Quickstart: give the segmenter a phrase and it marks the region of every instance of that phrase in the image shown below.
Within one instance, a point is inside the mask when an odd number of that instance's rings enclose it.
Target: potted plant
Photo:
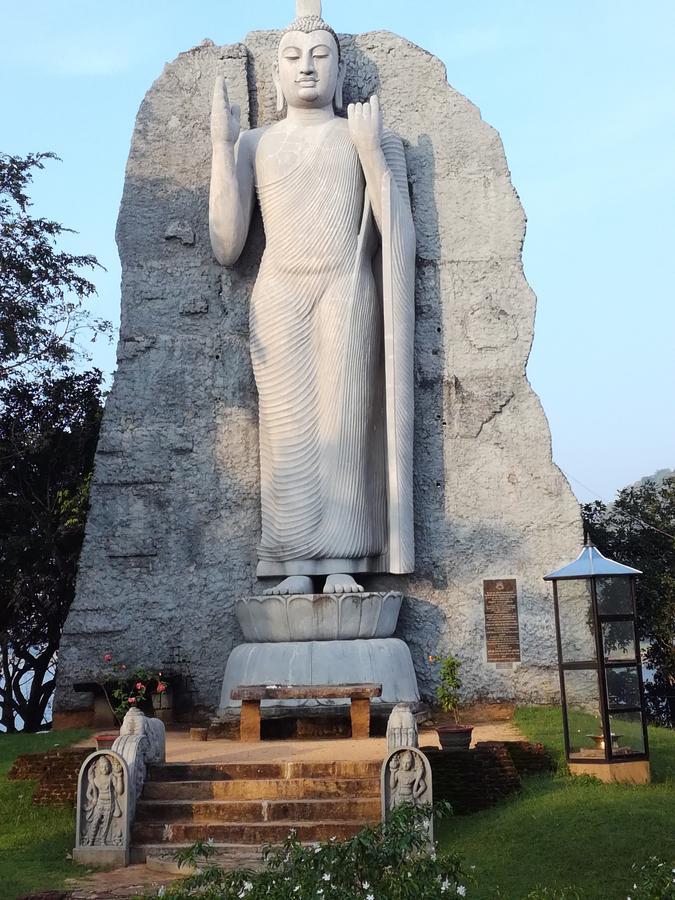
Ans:
[[[170,718],[172,703],[172,693],[171,688],[162,672],[151,672],[140,666],[131,672],[125,663],[114,663],[112,653],[104,655],[104,662],[110,665],[111,671],[101,685],[111,710],[120,724],[127,711],[133,707],[139,708],[148,716],[158,715],[165,720]]]
[[[440,665],[439,677],[440,681],[436,690],[436,697],[441,708],[447,713],[451,713],[454,719],[455,725],[445,724],[437,726],[437,731],[441,745],[444,750],[468,750],[471,742],[473,727],[461,725],[459,721],[459,714],[460,691],[462,684],[459,674],[461,661],[449,654],[442,657],[429,657],[430,662]]]

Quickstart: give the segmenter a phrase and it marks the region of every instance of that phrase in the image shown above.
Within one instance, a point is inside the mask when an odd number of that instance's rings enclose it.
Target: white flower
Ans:
[[[370,885],[368,881],[364,881],[362,884],[362,886],[364,890],[368,890],[370,887]]]
[[[456,891],[458,895],[463,897],[466,896],[466,887],[462,885],[458,885]]]
[[[330,882],[331,878],[331,875],[328,873],[324,873],[322,877],[322,880],[325,882]]]
[[[442,883],[440,887],[441,893],[445,893],[449,888],[450,887],[450,883],[448,879],[446,878]]]
[[[374,900],[374,895],[371,893],[369,893],[366,898],[366,900]]]
[[[166,887],[163,885],[161,885],[158,890],[157,896],[159,897],[163,897],[165,895],[166,891]]]

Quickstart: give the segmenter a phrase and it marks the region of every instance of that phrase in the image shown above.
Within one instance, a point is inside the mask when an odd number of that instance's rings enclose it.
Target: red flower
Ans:
[[[136,698],[132,696],[131,695],[128,699],[128,702],[131,704],[135,704],[136,702]]]
[[[140,691],[144,689],[144,684],[140,681],[136,683],[135,688],[138,691]]]
[[[167,685],[166,684],[162,682],[158,682],[156,690],[157,693],[161,693],[166,691],[167,687]]]
[[[104,662],[108,663],[112,661],[112,654],[108,653],[103,656]]]

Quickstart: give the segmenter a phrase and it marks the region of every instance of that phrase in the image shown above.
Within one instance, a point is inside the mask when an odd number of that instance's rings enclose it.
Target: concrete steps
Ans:
[[[299,823],[293,820],[288,820],[271,823],[233,823],[223,824],[210,822],[192,823],[157,824],[140,823],[133,826],[134,845],[153,844],[191,844],[197,841],[211,841],[218,843],[262,846],[269,843],[282,843],[291,830],[295,830],[298,838],[302,843],[312,843],[318,841],[327,841],[333,838],[344,840],[354,836],[366,823],[362,821],[322,821],[307,823]]]
[[[290,800],[266,800],[152,801],[141,800],[137,806],[136,815],[137,823],[240,823],[260,823],[284,821],[312,821],[356,819],[365,820],[376,819],[380,811],[379,797],[366,798],[342,798]]]
[[[143,797],[143,801],[178,801],[189,800],[193,802],[215,800],[270,800],[285,799],[289,800],[312,799],[368,797],[380,797],[379,780],[362,778],[333,780],[325,778],[299,779],[265,779],[235,779],[228,781],[212,781],[204,780],[177,782],[151,781],[146,783]]]
[[[259,861],[261,845],[281,843],[293,828],[302,843],[351,838],[367,824],[376,824],[380,818],[380,763],[376,761],[346,761],[326,762],[296,762],[215,764],[176,763],[150,767],[142,796],[138,803],[132,837],[132,859],[137,862],[160,860],[168,866],[176,850],[199,841],[211,841],[215,846],[217,864],[232,867],[239,860]]]

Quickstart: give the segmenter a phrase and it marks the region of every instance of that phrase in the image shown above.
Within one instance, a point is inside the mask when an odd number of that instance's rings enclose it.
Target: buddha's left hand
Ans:
[[[348,108],[348,123],[350,135],[359,155],[368,155],[381,152],[381,142],[383,126],[378,95],[373,95],[370,100],[363,103],[350,104]]]

